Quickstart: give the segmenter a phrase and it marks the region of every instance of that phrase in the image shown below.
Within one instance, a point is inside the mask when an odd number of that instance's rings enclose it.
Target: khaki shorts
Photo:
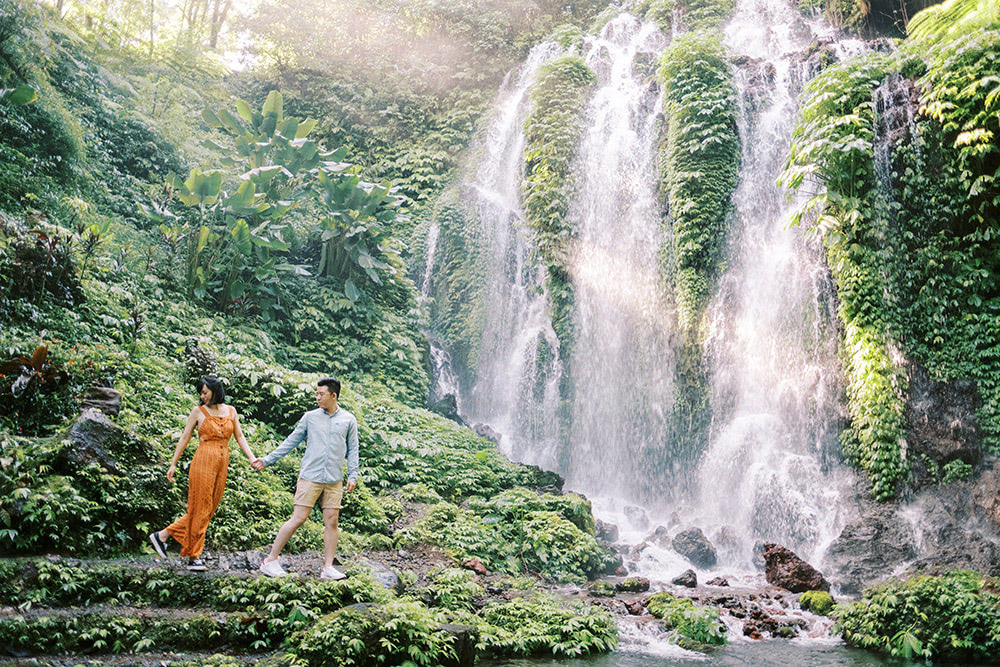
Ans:
[[[343,481],[335,483],[318,483],[298,478],[294,499],[294,505],[306,506],[311,508],[315,506],[317,500],[322,496],[321,509],[340,509],[343,492]]]

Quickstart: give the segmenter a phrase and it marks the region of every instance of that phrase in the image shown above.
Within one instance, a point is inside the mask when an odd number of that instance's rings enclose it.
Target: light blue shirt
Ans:
[[[357,481],[359,465],[359,446],[357,422],[355,416],[339,406],[332,415],[319,407],[304,414],[291,434],[276,448],[263,459],[265,466],[271,466],[306,439],[306,449],[301,462],[300,478],[317,483],[336,483],[343,479],[343,465],[346,457],[349,481]]]

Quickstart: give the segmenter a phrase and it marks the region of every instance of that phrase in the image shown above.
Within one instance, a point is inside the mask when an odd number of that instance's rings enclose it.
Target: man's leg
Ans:
[[[334,558],[336,554],[338,539],[338,527],[339,509],[335,508],[323,509],[324,531],[324,568],[332,566]]]
[[[295,504],[292,516],[280,527],[266,561],[273,561],[277,559],[282,550],[296,530],[306,521],[312,509],[311,506],[300,505]]]

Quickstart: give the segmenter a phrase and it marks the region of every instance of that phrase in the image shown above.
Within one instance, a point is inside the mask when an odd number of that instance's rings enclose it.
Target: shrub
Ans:
[[[617,628],[612,614],[602,608],[586,604],[568,605],[560,603],[548,596],[539,596],[533,599],[519,598],[507,603],[492,603],[483,609],[481,616],[486,625],[480,629],[482,634],[479,647],[487,656],[501,657],[543,655],[550,655],[557,658],[574,657],[611,651],[618,645]]]
[[[923,575],[904,580],[894,580],[865,590],[860,601],[839,605],[836,609],[837,626],[848,644],[907,659],[916,658],[951,661],[992,661],[1000,651],[1000,596],[997,592],[998,582],[971,571],[954,571],[940,575]]]
[[[710,607],[698,607],[689,598],[679,598],[662,591],[651,596],[646,606],[652,615],[663,620],[667,628],[674,630],[678,634],[701,644],[716,645],[726,645],[725,627],[719,620],[718,610]]]
[[[394,600],[381,605],[346,608],[323,617],[310,627],[291,639],[288,651],[292,665],[317,666],[333,664],[349,664],[361,667],[381,665],[398,665],[407,660],[416,665],[432,666],[444,664],[455,659],[452,636],[440,628],[443,618],[417,601],[409,600]]]

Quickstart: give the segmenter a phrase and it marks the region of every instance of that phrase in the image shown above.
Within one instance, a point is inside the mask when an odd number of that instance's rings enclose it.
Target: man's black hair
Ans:
[[[196,382],[196,390],[200,393],[203,387],[207,387],[211,391],[212,395],[211,399],[208,405],[216,405],[226,403],[226,394],[220,379],[210,375],[202,378]]]
[[[325,386],[331,394],[335,394],[339,398],[341,387],[341,385],[339,381],[331,377],[326,377],[321,379],[317,382],[317,386]]]

